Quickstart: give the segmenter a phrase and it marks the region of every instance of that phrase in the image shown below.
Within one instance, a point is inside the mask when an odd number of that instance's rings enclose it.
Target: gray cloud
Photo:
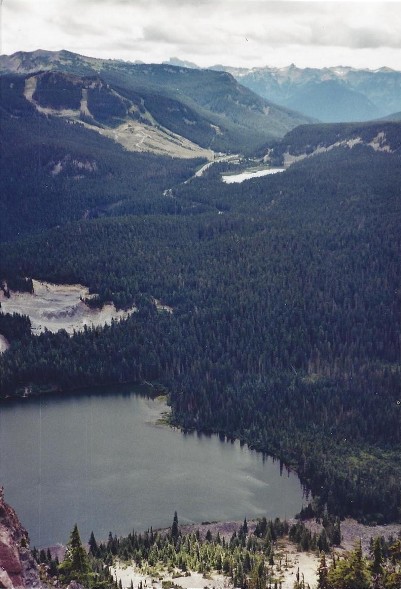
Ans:
[[[65,33],[72,36],[84,37],[89,36],[104,36],[105,31],[103,26],[90,23],[80,20],[75,15],[65,15],[61,17],[52,18],[50,21],[52,25],[58,28],[62,28]]]
[[[397,52],[401,47],[401,4],[397,2],[374,2],[255,0],[3,0],[3,23],[9,26],[4,27],[3,52],[11,53],[20,49],[31,50],[41,46],[48,49],[69,48],[78,52],[81,48],[94,56],[162,61],[173,55],[196,61],[198,56],[201,65],[210,65],[214,62],[248,65],[261,65],[269,59],[282,64],[301,60],[308,65],[328,60],[341,58],[351,64],[363,61],[376,67],[373,62],[397,67],[401,62],[401,57]]]
[[[360,28],[351,32],[351,38],[349,42],[349,46],[356,48],[379,48],[384,47],[397,48],[401,48],[401,35],[397,34],[389,34],[384,31],[379,31],[369,28]],[[401,31],[401,26],[399,30]]]
[[[16,13],[20,13],[23,11],[29,11],[29,5],[27,6],[25,0],[2,0],[1,3],[1,7],[7,8],[10,12]]]

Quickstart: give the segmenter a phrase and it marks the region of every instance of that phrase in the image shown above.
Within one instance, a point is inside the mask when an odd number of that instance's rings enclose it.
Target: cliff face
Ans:
[[[15,512],[4,500],[4,492],[2,486],[0,489],[0,588],[9,589],[45,589],[46,587],[40,580],[37,566],[32,556],[29,546],[29,540],[27,531],[23,528]]]

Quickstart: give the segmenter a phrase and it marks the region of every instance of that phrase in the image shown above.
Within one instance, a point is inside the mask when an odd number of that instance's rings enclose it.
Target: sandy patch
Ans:
[[[393,524],[370,526],[358,523],[356,520],[351,519],[347,519],[341,522],[341,530],[342,540],[341,547],[347,550],[353,549],[356,541],[360,539],[362,544],[362,548],[365,553],[368,553],[369,549],[370,539],[377,537],[382,536],[388,539],[392,535],[395,539],[401,532],[401,524]]]
[[[288,166],[296,162],[312,156],[330,151],[338,147],[346,147],[351,149],[356,145],[363,145],[369,146],[376,151],[388,153],[392,153],[391,147],[387,144],[387,140],[384,132],[379,132],[377,136],[369,143],[364,143],[361,137],[358,137],[351,139],[339,141],[329,146],[317,146],[314,151],[308,154],[292,155],[287,151],[287,152],[283,154],[283,161],[285,166]]]
[[[205,587],[219,589],[233,589],[233,583],[229,578],[221,574],[213,573],[206,577],[199,573],[191,571],[189,575],[179,577],[162,571],[157,575],[153,576],[145,574],[132,563],[128,564],[118,562],[109,569],[117,581],[121,580],[123,588],[129,588],[132,582],[135,589],[142,583],[143,588],[162,589],[163,581],[170,581],[183,589],[204,589]],[[305,586],[315,587],[317,580],[317,570],[319,563],[319,559],[314,553],[301,553],[296,551],[296,547],[292,543],[280,540],[277,545],[275,551],[275,565],[269,568],[277,582],[281,582],[281,589],[292,589],[299,573],[300,580],[305,582]]]
[[[297,574],[299,574],[299,580],[305,582],[305,587],[309,585],[312,589],[317,584],[317,570],[319,563],[319,558],[313,553],[297,552],[295,546],[291,543],[280,540],[277,544],[275,556],[275,561],[274,572],[278,579],[282,582],[281,589],[292,589],[297,578]]]
[[[232,581],[223,575],[219,574],[211,574],[209,579],[205,577],[199,573],[191,572],[189,576],[185,576],[172,579],[175,584],[184,589],[202,589],[205,587],[213,587],[216,589],[224,589],[228,588],[233,587]]]
[[[88,90],[84,88],[83,87],[82,92],[80,106],[80,113],[84,116],[86,116],[92,118],[92,115],[88,107]]]
[[[10,346],[9,342],[7,340],[4,336],[0,334],[0,354],[5,352]]]
[[[205,149],[185,138],[175,134],[167,129],[157,126],[145,125],[139,122],[129,121],[113,129],[100,129],[94,126],[93,129],[101,134],[106,136],[121,144],[124,148],[130,151],[143,152],[152,152],[161,155],[167,155],[172,157],[187,158],[193,158],[202,157],[209,160],[213,159],[213,151]]]
[[[374,138],[372,140],[368,145],[372,147],[375,151],[380,151],[389,153],[393,153],[390,147],[387,143],[387,141],[386,136],[384,132],[379,132],[377,136]]]
[[[158,299],[154,299],[154,303],[156,307],[157,311],[162,312],[166,312],[170,314],[173,314],[173,310],[174,311],[172,307],[167,305],[163,303],[159,300]]]
[[[93,117],[88,107],[87,96],[87,89],[82,90],[80,109],[76,110],[66,109],[57,109],[40,106],[33,98],[37,85],[37,76],[30,76],[25,82],[24,95],[29,102],[34,105],[39,113],[56,116],[72,120],[113,140],[120,144],[129,151],[140,152],[148,152],[180,158],[204,158],[211,161],[215,153],[210,149],[205,149],[185,138],[174,133],[158,124],[152,119],[148,125],[130,120],[115,128],[100,128],[96,125],[92,125],[88,121],[81,121],[79,116],[83,115],[90,119]]]
[[[229,589],[234,586],[229,579],[223,575],[219,574],[212,574],[205,578],[201,573],[192,572],[185,576],[177,577],[162,571],[156,578],[142,573],[134,564],[125,564],[117,561],[114,565],[110,567],[110,571],[116,581],[121,581],[123,589],[127,588],[129,589],[131,585],[131,580],[135,589],[142,583],[143,589],[147,588],[162,589],[162,585],[163,581],[170,581],[179,587],[186,589],[203,589],[207,587],[211,589]]]
[[[356,541],[361,540],[363,550],[366,555],[369,550],[370,539],[375,537],[382,536],[388,539],[391,536],[395,538],[401,533],[401,524],[397,523],[381,525],[368,525],[362,524],[351,518],[348,518],[340,522],[341,535],[342,539],[340,547],[336,548],[336,551],[348,551],[353,549]],[[303,522],[307,528],[313,533],[319,534],[322,529],[322,524],[318,523],[314,520],[308,520]],[[296,520],[289,520],[290,525]]]
[[[106,304],[100,309],[92,309],[84,303],[82,299],[89,297],[89,289],[81,285],[59,285],[33,280],[34,294],[11,291],[9,299],[1,293],[0,298],[2,311],[6,313],[16,313],[29,316],[32,327],[32,333],[37,334],[41,333],[46,329],[54,333],[62,329],[71,334],[75,331],[81,331],[87,326],[103,326],[110,323],[114,320],[124,319],[137,310],[135,306],[127,311],[117,311],[113,304]]]
[[[180,525],[180,530],[182,535],[190,534],[199,531],[201,539],[205,539],[206,534],[209,530],[214,538],[219,533],[221,538],[223,538],[227,541],[229,541],[234,532],[238,532],[240,528],[243,524],[243,520],[236,521],[206,522],[199,524]],[[248,529],[249,533],[253,533],[256,526],[256,520],[248,521]]]
[[[79,117],[79,110],[65,109],[56,109],[48,107],[43,107],[38,104],[33,98],[37,85],[37,79],[35,75],[29,78],[26,78],[25,82],[24,93],[25,98],[32,104],[34,105],[37,111],[43,114],[50,115],[59,116],[69,118],[75,118]]]
[[[146,586],[147,588],[154,587],[161,588],[161,582],[152,583],[152,578],[139,572],[134,565],[125,565],[122,563],[117,562],[115,565],[110,567],[110,571],[114,579],[118,582],[121,580],[122,585],[124,589],[130,587],[132,581],[134,588],[138,587],[141,582],[144,589]]]

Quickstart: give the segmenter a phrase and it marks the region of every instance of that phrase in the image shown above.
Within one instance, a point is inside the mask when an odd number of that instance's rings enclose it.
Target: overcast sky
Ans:
[[[1,54],[10,54],[20,50],[31,51],[39,48],[50,50],[66,49],[85,55],[107,58],[119,58],[130,61],[160,62],[173,57],[192,61],[204,67],[216,64],[250,67],[267,65],[284,66],[293,63],[301,67],[315,67],[345,65],[375,69],[384,65],[401,71],[401,1],[385,2],[347,1],[227,0],[1,0]]]

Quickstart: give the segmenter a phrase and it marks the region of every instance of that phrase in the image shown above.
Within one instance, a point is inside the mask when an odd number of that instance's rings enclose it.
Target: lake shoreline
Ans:
[[[85,539],[93,528],[96,536],[102,537],[113,528],[119,536],[127,535],[130,528],[161,527],[168,525],[175,509],[181,514],[181,524],[189,524],[210,520],[279,515],[283,518],[298,513],[303,505],[302,485],[295,473],[280,470],[277,461],[235,440],[205,432],[186,432],[171,420],[163,391],[142,384],[141,389],[130,387],[87,389],[84,394],[32,396],[14,404],[4,403],[0,412],[1,426],[0,444],[4,446],[3,482],[9,500],[16,508],[35,545],[39,547],[66,541],[73,522],[77,522]],[[54,477],[56,465],[65,473],[62,478]],[[15,473],[15,461],[27,466]],[[113,496],[109,495],[110,484],[113,484]],[[68,494],[67,504],[61,499]],[[107,505],[106,516],[102,515]]]
[[[240,173],[234,171],[225,173],[221,175],[222,181],[227,184],[237,183],[241,183],[249,180],[279,173],[285,172],[287,168],[283,167],[264,167],[252,166],[254,167],[244,168]]]
[[[161,396],[168,396],[165,387],[158,383],[151,383],[147,381],[137,382],[139,381],[123,381],[125,382],[94,383],[88,386],[83,385],[67,388],[49,384],[40,386],[38,385],[27,385],[17,390],[16,394],[0,397],[0,407],[4,404],[25,402],[27,400],[38,399],[42,397],[49,398],[53,397],[58,398],[79,395],[97,395],[96,390],[100,389],[117,388],[116,392],[129,393],[135,392],[149,398],[154,399]],[[129,387],[132,387],[145,390],[141,391],[123,390]]]

